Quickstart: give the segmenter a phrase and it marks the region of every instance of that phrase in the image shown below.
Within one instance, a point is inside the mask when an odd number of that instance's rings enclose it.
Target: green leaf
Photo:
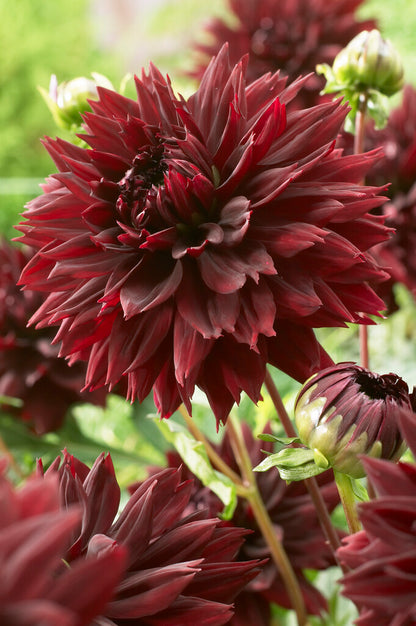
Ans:
[[[289,445],[293,443],[300,443],[300,439],[297,437],[280,437],[267,433],[262,433],[257,436],[263,441],[273,442],[279,445],[285,446]]]
[[[224,504],[224,508],[221,517],[226,520],[231,519],[237,504],[237,500],[236,487],[232,480],[220,472],[216,471],[212,466],[203,443],[194,439],[184,427],[170,418],[169,420],[164,420],[157,423],[165,438],[172,443],[189,469],[201,482],[215,493]]]
[[[367,490],[361,481],[357,479],[354,479],[350,477],[351,479],[351,484],[354,495],[357,500],[364,502],[369,501],[369,496]]]
[[[298,481],[315,476],[323,472],[326,468],[319,467],[314,460],[314,452],[306,448],[284,448],[277,453],[269,456],[253,469],[256,471],[267,471],[273,467],[277,468],[282,479],[289,481]]]

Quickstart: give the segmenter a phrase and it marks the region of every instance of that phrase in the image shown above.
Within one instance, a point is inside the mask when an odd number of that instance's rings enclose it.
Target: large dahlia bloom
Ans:
[[[335,564],[320,525],[314,505],[303,482],[288,483],[281,479],[277,470],[256,473],[257,484],[276,533],[281,541],[299,582],[307,610],[310,614],[318,614],[327,608],[325,599],[302,572],[306,569],[321,570]],[[291,608],[284,582],[271,556],[270,550],[254,518],[250,505],[245,499],[239,498],[236,510],[228,523],[234,527],[252,529],[240,549],[237,558],[242,561],[255,558],[268,559],[262,566],[260,574],[248,584],[235,600],[235,614],[230,622],[230,626],[269,626],[271,618],[270,602]],[[182,467],[183,476],[194,480],[192,494],[185,515],[197,510],[208,515],[219,515],[224,506],[216,495],[203,485],[187,468]],[[250,428],[243,423],[243,434],[253,467],[264,459],[264,451],[273,452],[273,444],[254,438]],[[333,510],[339,501],[331,470],[318,477],[321,492],[329,511]],[[216,448],[222,459],[238,474],[239,469],[227,430],[222,443]],[[170,467],[181,467],[183,462],[177,453],[169,452],[167,458]],[[152,468],[151,472],[160,471],[160,468]]]
[[[206,41],[194,43],[197,54],[197,62],[192,74],[200,78],[211,57],[216,54],[225,42],[229,43],[231,60],[236,63],[245,53],[249,55],[247,78],[251,82],[268,72],[279,70],[292,81],[303,75],[313,73],[296,101],[306,107],[318,103],[320,90],[324,88],[324,80],[315,73],[316,65],[322,63],[332,64],[336,55],[349,43],[351,39],[363,30],[371,30],[377,26],[374,20],[359,21],[354,14],[364,0],[246,0],[242,2],[238,0],[228,0],[232,20],[225,21],[219,18],[210,19],[206,27]]]
[[[96,626],[190,626],[196,622],[202,626],[221,626],[229,622],[232,615],[234,598],[257,573],[258,560],[239,562],[234,559],[248,530],[227,527],[217,518],[210,518],[199,512],[184,516],[192,491],[192,481],[181,481],[180,470],[166,469],[151,477],[136,488],[116,518],[120,500],[120,491],[110,456],[100,455],[91,469],[65,451],[62,462],[59,456],[45,474],[45,479],[59,475],[61,508],[66,509],[78,504],[82,511],[82,519],[72,533],[72,542],[65,557],[71,567],[94,555],[98,558],[120,546],[128,551],[127,567],[111,601],[100,616],[91,623]],[[38,465],[39,474],[43,474],[42,465]]]
[[[16,284],[23,269],[34,253],[28,249],[15,247],[4,240],[0,242],[0,395],[21,400],[21,406],[3,405],[6,410],[24,421],[39,434],[54,430],[60,427],[70,406],[78,402],[91,402],[95,404],[103,404],[105,399],[105,390],[81,393],[85,378],[86,368],[80,361],[70,368],[65,359],[58,357],[59,347],[52,344],[54,334],[52,329],[36,329],[26,327],[31,316],[43,302],[42,295],[30,290],[22,291]]]
[[[376,499],[359,505],[359,515],[364,529],[346,538],[345,545],[338,550],[339,557],[351,570],[342,580],[343,594],[353,601],[360,610],[360,616],[356,623],[362,626],[411,626],[416,623],[416,470],[415,464],[401,463],[396,464],[386,461],[367,458],[363,460],[369,478],[376,491]],[[416,429],[415,416],[405,413],[400,417],[404,435],[414,454],[416,454]]]
[[[153,67],[137,81],[137,102],[100,87],[98,102],[91,102],[93,113],[85,115],[85,140],[91,148],[80,148],[59,139],[44,142],[59,170],[44,185],[44,195],[28,204],[20,239],[38,250],[22,274],[21,283],[49,294],[31,320],[41,326],[60,324],[56,339],[62,342],[61,355],[88,361],[86,389],[127,381],[129,398],[143,400],[152,388],[161,416],[169,416],[183,400],[189,410],[195,384],[205,392],[218,421],[224,421],[243,390],[255,401],[259,400],[267,361],[300,381],[331,362],[314,337],[313,326],[343,326],[347,322],[370,323],[369,317],[385,307],[366,282],[384,277],[367,250],[388,236],[381,219],[367,212],[383,203],[376,188],[360,186],[359,180],[378,156],[371,154],[343,157],[333,144],[347,110],[338,102],[286,114],[285,106],[301,87],[300,83],[285,89],[285,80],[274,73],[245,86],[246,59],[231,67],[226,46],[208,67],[198,91],[187,100],[175,97],[169,82]]]
[[[63,559],[72,541],[73,533],[80,522],[81,512],[76,506],[62,511],[59,502],[59,489],[56,477],[29,480],[17,491],[5,476],[5,458],[0,463],[0,623],[9,626],[89,626],[94,618],[102,612],[120,579],[125,567],[126,551],[123,546],[115,546],[97,556],[91,554],[84,560],[68,566]]]

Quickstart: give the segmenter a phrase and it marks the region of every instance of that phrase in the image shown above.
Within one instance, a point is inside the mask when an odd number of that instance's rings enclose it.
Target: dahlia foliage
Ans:
[[[55,339],[61,342],[61,355],[73,361],[88,360],[85,390],[127,382],[129,398],[143,400],[153,388],[156,403],[162,416],[169,416],[183,401],[190,412],[190,401],[196,385],[205,392],[218,423],[224,421],[243,390],[257,403],[268,362],[301,381],[332,361],[316,340],[312,328],[323,326],[344,326],[347,322],[366,323],[385,306],[366,282],[385,278],[367,250],[389,236],[380,218],[369,213],[384,201],[377,187],[360,187],[360,179],[379,157],[376,153],[345,157],[333,144],[347,112],[339,102],[323,104],[306,110],[286,111],[286,106],[301,88],[303,80],[287,87],[279,74],[266,75],[247,86],[245,77],[247,58],[231,66],[226,45],[210,64],[196,93],[187,100],[175,96],[169,83],[153,66],[136,81],[137,101],[99,87],[99,102],[91,102],[93,113],[85,114],[85,140],[89,148],[77,147],[60,139],[44,141],[59,171],[46,181],[43,195],[28,204],[20,240],[38,251],[22,272],[21,285],[44,292],[45,300],[30,320],[39,326],[60,325]]]
[[[82,393],[86,371],[85,364],[79,362],[70,367],[64,359],[58,358],[59,346],[52,344],[54,334],[52,329],[36,329],[28,327],[28,321],[43,301],[42,295],[30,290],[22,291],[16,284],[22,270],[32,257],[33,251],[13,246],[3,239],[0,246],[0,395],[6,396],[3,409],[21,419],[39,434],[58,429],[62,424],[69,408],[77,402],[88,402],[101,405],[105,403],[105,389]],[[16,406],[15,399],[20,401]]]
[[[335,57],[352,38],[363,30],[375,28],[377,23],[373,20],[359,20],[355,14],[362,4],[363,0],[261,0],[228,0],[228,6],[233,20],[214,18],[209,21],[206,27],[205,37],[199,37],[194,45],[197,59],[192,74],[200,78],[213,55],[217,54],[224,43],[229,42],[231,62],[236,63],[245,54],[249,54],[247,77],[251,83],[266,73],[279,70],[292,81],[303,75],[310,75],[305,87],[297,98],[297,104],[303,106],[311,106],[318,103],[320,99],[319,93],[324,86],[324,81],[315,71],[317,64],[326,63],[331,65]]]

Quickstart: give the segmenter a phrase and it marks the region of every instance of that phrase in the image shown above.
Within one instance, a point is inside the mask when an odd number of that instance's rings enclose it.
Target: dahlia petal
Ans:
[[[152,265],[149,258],[144,258],[141,264],[137,267],[135,272],[129,277],[120,290],[120,303],[122,307],[124,315],[124,319],[128,320],[133,316],[155,307],[169,299],[174,293],[181,281],[183,273],[181,263],[176,261],[171,272],[166,277],[166,269]]]
[[[174,323],[174,364],[176,380],[183,386],[186,379],[195,380],[202,363],[208,354],[213,344],[213,340],[206,339],[198,332],[194,329],[177,313]]]
[[[259,225],[253,224],[251,231],[252,236],[264,243],[269,252],[276,254],[280,257],[291,258],[300,252],[309,248],[318,243],[324,244],[328,231],[320,228],[314,225],[303,222],[274,224],[272,222],[269,224]]]
[[[117,598],[110,602],[106,609],[106,613],[110,618],[135,619],[156,614],[171,606],[173,602],[187,586],[198,570],[198,561],[188,563],[169,565],[151,570],[144,570],[137,574],[130,574],[118,588],[119,592],[135,592],[126,598]]]
[[[176,293],[175,297],[178,310],[183,319],[187,322],[206,339],[219,337],[223,331],[233,332],[241,301],[237,293],[219,294],[214,293],[201,282],[197,273],[192,265],[188,264],[184,268],[184,273],[182,282]]]
[[[189,413],[191,414],[190,398],[183,398],[180,393],[173,366],[170,363],[166,362],[160,372],[154,383],[153,390],[154,401],[157,408],[162,417],[169,417],[180,405],[182,400],[183,401]]]
[[[275,336],[274,323],[276,312],[276,307],[272,292],[267,285],[265,281],[260,279],[259,283],[255,290],[246,287],[242,292],[241,303],[241,309],[234,334],[236,341],[240,343],[247,343],[252,350],[257,350],[257,341],[260,334],[268,337]]]
[[[232,246],[241,242],[246,233],[249,226],[249,222],[251,213],[249,209],[250,205],[250,201],[245,196],[239,196],[232,199],[222,208],[219,223],[222,229],[224,238],[224,244],[228,246]]]
[[[268,341],[268,362],[284,372],[296,380],[302,383],[309,378],[312,374],[333,364],[333,361],[318,342],[314,334],[312,329],[300,326],[289,321],[281,320],[276,327],[276,336]]]
[[[257,283],[258,282],[260,273],[270,275],[277,274],[272,259],[263,247],[259,246],[247,246],[241,248],[239,256],[224,249],[219,253],[214,250],[207,249],[202,256],[198,258],[198,262],[202,277],[207,286],[214,291],[223,294],[230,293],[239,289],[244,285],[248,275]]]

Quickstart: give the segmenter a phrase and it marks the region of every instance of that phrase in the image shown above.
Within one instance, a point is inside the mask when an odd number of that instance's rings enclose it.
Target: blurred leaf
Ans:
[[[236,486],[228,477],[214,469],[211,464],[203,443],[198,441],[191,436],[182,425],[171,419],[158,422],[159,428],[168,441],[172,443],[187,466],[199,479],[202,483],[214,492],[220,499],[224,503],[225,507],[221,515],[222,519],[231,519],[237,504]]]

